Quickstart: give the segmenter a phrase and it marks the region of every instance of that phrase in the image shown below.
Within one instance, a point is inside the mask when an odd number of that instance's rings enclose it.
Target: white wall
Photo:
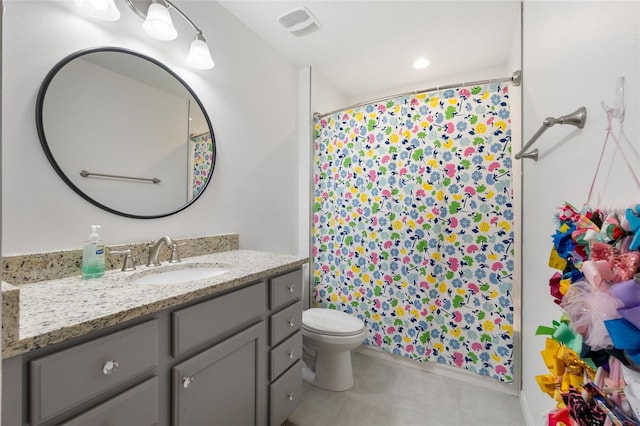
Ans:
[[[311,177],[311,164],[313,160],[313,145],[314,141],[313,130],[313,114],[326,112],[339,107],[343,104],[346,98],[321,75],[307,66],[299,69],[299,100],[300,106],[299,117],[300,129],[299,138],[300,142],[299,149],[298,169],[300,178],[299,185],[299,214],[298,221],[299,231],[298,240],[299,254],[309,255],[310,235],[310,211],[311,201],[310,196],[312,178]]]
[[[518,161],[512,161],[512,186],[514,221],[514,261],[513,280],[511,293],[514,312],[513,318],[514,346],[513,360],[514,366],[514,379],[512,392],[517,394],[520,390],[522,385],[522,313],[521,309],[522,303],[522,264],[521,260],[522,244],[522,222],[521,218],[522,212],[522,163]],[[509,93],[511,128],[511,143],[512,155],[518,152],[522,145],[522,86],[521,81],[519,86],[509,85]],[[512,42],[510,55],[504,70],[505,75],[511,75],[518,70],[522,70],[521,22],[514,26],[514,33],[511,38]],[[521,19],[520,14],[513,19]]]
[[[0,19],[0,35],[3,34],[3,19]],[[4,77],[2,72],[0,71],[0,86],[3,85]],[[2,15],[4,12],[4,4],[3,0],[0,0],[0,8],[2,11]],[[2,201],[0,198],[0,222],[2,222],[2,216],[1,209],[2,205]],[[0,362],[0,384],[2,383],[2,376],[1,359]],[[2,55],[0,55],[0,68],[1,70],[3,66],[3,62]],[[0,385],[0,401],[2,401],[2,386]],[[0,131],[0,149],[2,146],[2,135]],[[2,99],[3,91],[2,87],[0,87],[0,97]],[[2,118],[0,113],[0,130],[2,127]],[[2,325],[2,315],[0,315],[0,330]],[[0,339],[0,353],[2,350],[2,339]],[[1,411],[2,411],[1,404],[0,405],[0,418],[2,418]],[[2,255],[2,247],[0,247],[0,258]],[[2,277],[2,272],[0,268],[0,280]],[[0,171],[4,168],[0,163]],[[0,241],[2,236],[2,232],[0,229]],[[0,185],[2,178],[0,173]]]
[[[176,1],[177,5],[200,26],[210,46],[216,65],[212,71],[190,70],[183,61],[194,33],[185,22],[174,16],[179,35],[176,41],[163,42],[152,39],[143,32],[140,20],[122,0],[115,0],[123,17],[117,22],[96,21],[78,14],[72,1],[32,1],[10,0],[4,2],[6,8],[3,25],[2,170],[2,219],[3,255],[10,255],[79,248],[92,223],[102,225],[101,235],[107,244],[143,241],[167,234],[177,238],[235,232],[240,234],[240,247],[293,253],[297,251],[298,180],[297,159],[297,69],[213,1]],[[141,52],[166,64],[190,85],[201,100],[210,117],[214,129],[218,155],[212,181],[203,195],[190,207],[175,215],[160,219],[138,220],[113,215],[89,204],[66,186],[49,165],[40,146],[35,127],[35,100],[40,85],[47,73],[60,59],[78,50],[98,46],[117,46]]]
[[[313,69],[312,71],[311,102],[311,112],[322,114],[329,112],[348,105],[349,99],[337,89],[319,72]]]
[[[310,214],[312,184],[311,171],[311,166],[313,159],[313,146],[314,142],[313,131],[313,114],[325,112],[337,108],[344,103],[345,97],[322,76],[309,66],[299,68],[299,133],[298,164],[299,180],[298,193],[299,197],[298,214],[298,254],[310,256]],[[312,279],[310,274],[312,270],[306,264],[303,269],[304,287],[303,307],[306,309],[310,307],[309,288]]]
[[[352,105],[377,99],[409,92],[421,91],[442,86],[481,80],[495,79],[509,77],[515,69],[510,68],[511,64],[499,64],[488,68],[474,69],[472,64],[469,64],[469,69],[463,70],[443,77],[435,78],[428,78],[428,73],[425,73],[425,80],[418,84],[407,86],[393,86],[382,91],[377,91],[347,98],[348,105]]]
[[[523,395],[529,424],[545,425],[543,414],[555,406],[551,398],[541,392],[534,377],[548,372],[540,356],[546,338],[534,335],[536,328],[559,318],[560,311],[554,305],[548,290],[548,280],[554,271],[546,266],[551,246],[551,235],[555,230],[552,218],[555,208],[565,200],[580,208],[585,201],[605,137],[606,122],[600,101],[613,105],[616,77],[626,76],[626,109],[625,132],[638,152],[638,100],[640,12],[638,2],[588,1],[525,2],[523,33],[524,80],[523,89],[524,142],[528,140],[548,116],[557,117],[571,112],[583,105],[589,110],[586,125],[581,131],[569,126],[556,126],[548,130],[535,145],[541,150],[538,162],[524,159],[523,272]],[[597,189],[601,196],[600,206],[636,204],[640,201],[639,193],[619,154],[613,163],[609,154],[603,162]],[[632,164],[637,172],[640,160],[627,149]],[[615,147],[612,142],[607,148],[610,155]]]

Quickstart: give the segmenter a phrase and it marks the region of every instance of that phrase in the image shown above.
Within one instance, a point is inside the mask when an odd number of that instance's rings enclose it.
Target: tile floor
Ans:
[[[521,426],[526,424],[522,414],[518,398],[510,395],[419,370],[354,352],[352,356],[355,383],[353,388],[344,392],[330,392],[304,383],[304,398],[301,404],[288,419],[299,426],[506,426]]]

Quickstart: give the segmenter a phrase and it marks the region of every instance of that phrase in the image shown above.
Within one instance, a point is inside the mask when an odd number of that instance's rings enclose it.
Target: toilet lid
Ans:
[[[303,312],[303,328],[321,334],[338,336],[353,335],[362,332],[365,326],[363,322],[358,318],[347,313],[331,309],[323,308],[312,308]]]

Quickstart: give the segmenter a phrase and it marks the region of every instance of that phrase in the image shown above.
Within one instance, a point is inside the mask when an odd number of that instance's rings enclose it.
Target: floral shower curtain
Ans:
[[[191,188],[191,198],[196,197],[205,185],[207,178],[212,166],[213,158],[213,140],[210,133],[206,133],[193,137],[194,145],[195,143],[193,154],[193,176]]]
[[[508,89],[506,83],[454,89],[407,96],[346,110],[315,120],[313,257],[314,265],[314,305],[350,312],[365,321],[368,329],[367,344],[419,361],[433,361],[458,367],[505,382],[512,381],[513,329],[513,308],[511,296],[513,261],[513,217],[511,183],[511,146]]]

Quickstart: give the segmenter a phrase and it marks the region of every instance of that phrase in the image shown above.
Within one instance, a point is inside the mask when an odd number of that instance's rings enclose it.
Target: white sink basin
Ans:
[[[132,284],[138,285],[153,284],[151,285],[174,284],[179,284],[202,279],[215,277],[229,272],[229,269],[221,267],[191,267],[189,268],[150,273],[143,276],[132,281]]]

